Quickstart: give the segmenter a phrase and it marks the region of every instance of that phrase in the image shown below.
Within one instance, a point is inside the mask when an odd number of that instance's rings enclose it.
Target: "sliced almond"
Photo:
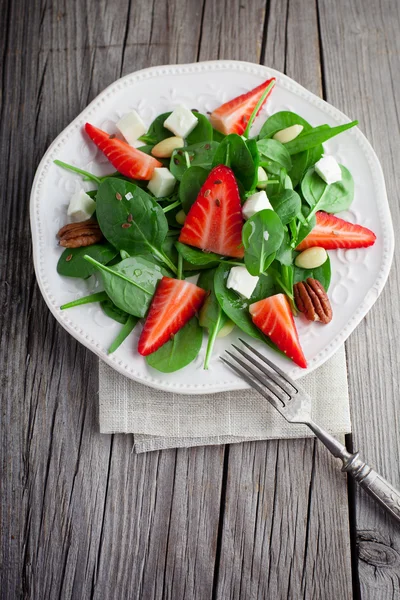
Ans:
[[[327,259],[327,253],[325,249],[320,247],[312,247],[305,250],[298,255],[295,260],[295,266],[305,269],[313,269],[318,267],[325,263]]]
[[[273,139],[278,141],[284,144],[289,142],[295,139],[303,130],[303,125],[296,124],[279,131],[273,135]]]
[[[169,158],[172,154],[175,149],[184,147],[184,140],[180,137],[173,136],[165,139],[160,142],[154,146],[151,152],[152,155],[157,158]]]

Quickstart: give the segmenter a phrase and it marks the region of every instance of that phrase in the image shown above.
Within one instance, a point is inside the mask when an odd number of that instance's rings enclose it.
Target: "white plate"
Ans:
[[[136,350],[139,326],[114,355],[108,356],[106,350],[121,326],[105,316],[98,305],[92,304],[61,312],[58,306],[94,291],[97,285],[94,277],[84,281],[58,276],[56,267],[61,251],[57,244],[56,233],[66,221],[66,210],[71,194],[83,184],[81,178],[55,166],[52,160],[59,159],[96,173],[104,174],[113,170],[109,163],[83,133],[83,124],[88,121],[110,133],[115,131],[115,122],[129,110],[135,108],[148,125],[158,114],[172,109],[181,103],[206,113],[229,99],[249,90],[271,76],[277,77],[277,84],[270,99],[255,123],[255,133],[269,114],[282,110],[297,112],[313,125],[324,124],[337,125],[349,121],[345,115],[281,73],[260,65],[236,61],[213,61],[194,64],[152,67],[126,76],[112,84],[95,99],[52,143],[39,165],[32,188],[30,209],[35,269],[40,289],[52,313],[67,331],[123,375],[159,389],[184,393],[206,393],[247,388],[219,359],[219,355],[238,337],[239,332],[217,341],[209,371],[202,370],[205,346],[193,364],[176,373],[163,374],[150,368]],[[326,150],[351,170],[355,183],[355,198],[350,210],[341,216],[370,228],[378,235],[373,248],[330,252],[332,264],[332,283],[329,291],[334,317],[329,325],[312,324],[297,318],[300,339],[310,367],[306,371],[262,345],[264,352],[294,378],[302,376],[324,363],[343,343],[375,302],[387,279],[393,254],[394,240],[392,225],[381,166],[371,146],[358,128],[354,128],[325,144]]]

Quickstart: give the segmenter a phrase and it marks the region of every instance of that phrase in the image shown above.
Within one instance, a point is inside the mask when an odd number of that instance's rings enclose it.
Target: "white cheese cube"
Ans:
[[[268,176],[266,172],[263,168],[264,167],[258,167],[257,177],[258,179],[256,187],[259,189],[265,189],[267,185],[268,181]]]
[[[242,266],[236,266],[232,267],[229,273],[227,281],[227,288],[232,289],[245,298],[249,299],[252,295],[257,285],[259,278],[258,276],[253,276],[247,271],[246,267]]]
[[[193,130],[196,127],[198,120],[190,110],[182,106],[178,106],[164,122],[164,127],[171,131],[174,135],[179,137],[186,138]]]
[[[84,221],[91,218],[96,208],[96,202],[82,189],[81,189],[71,197],[67,213],[70,218],[72,222],[79,222]]]
[[[331,184],[342,180],[342,174],[340,166],[336,160],[333,156],[324,156],[315,164],[315,171],[327,184]]]
[[[135,110],[123,116],[115,125],[130,145],[132,145],[137,141],[139,137],[146,133],[147,129],[141,118]]]
[[[242,207],[242,214],[244,219],[247,220],[248,219],[258,212],[262,210],[269,209],[273,210],[272,206],[267,196],[266,192],[263,190],[254,194],[253,194],[247,198]]]
[[[163,168],[155,168],[152,176],[147,186],[149,190],[153,193],[156,198],[159,198],[169,196],[173,192],[175,185],[176,180],[168,168],[161,167]]]

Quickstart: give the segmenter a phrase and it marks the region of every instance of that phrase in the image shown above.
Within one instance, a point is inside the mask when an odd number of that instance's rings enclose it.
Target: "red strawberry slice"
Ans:
[[[304,240],[298,245],[296,249],[301,251],[311,247],[321,247],[329,250],[343,248],[348,249],[366,247],[372,246],[375,242],[377,236],[370,230],[357,224],[353,224],[349,222],[330,214],[321,211],[316,213],[316,225]]]
[[[256,326],[275,343],[278,348],[282,351],[298,365],[303,368],[307,368],[307,363],[301,347],[297,331],[288,299],[284,294],[280,293],[249,305],[249,310],[253,321]]]
[[[101,130],[86,122],[85,130],[91,139],[104,154],[119,173],[127,177],[140,180],[149,180],[151,177],[155,168],[164,166],[160,162],[153,157],[146,154],[131,146],[125,142],[113,137]]]
[[[185,325],[195,314],[201,306],[207,294],[206,291],[187,281],[174,279],[164,276],[159,283],[148,313],[139,341],[138,350],[141,355],[145,356],[155,351],[165,343]]]
[[[225,103],[213,111],[210,117],[211,124],[217,130],[226,135],[232,133],[236,133],[240,135],[245,131],[247,124],[254,109],[267,87],[272,83],[273,85],[260,107],[260,110],[269,96],[275,84],[276,78],[271,78],[252,90],[233,99]]]
[[[213,252],[227,256],[241,258],[245,255],[242,243],[242,231],[243,223],[240,199],[238,187],[232,170],[224,165],[219,165],[212,170],[206,180],[188,214],[179,237],[180,242],[196,247],[209,252]]]

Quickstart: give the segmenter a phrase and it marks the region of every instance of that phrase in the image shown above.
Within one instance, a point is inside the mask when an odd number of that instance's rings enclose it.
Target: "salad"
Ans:
[[[63,305],[62,310],[97,301],[105,314],[122,325],[108,352],[115,352],[141,320],[142,326],[137,349],[151,367],[162,372],[173,372],[190,364],[200,352],[205,331],[208,337],[204,368],[208,368],[216,338],[230,333],[235,327],[273,347],[303,368],[308,367],[294,320],[300,318],[326,325],[333,317],[328,295],[331,273],[328,250],[369,247],[375,243],[375,235],[369,229],[334,216],[350,207],[354,194],[354,183],[349,169],[324,153],[323,142],[357,125],[357,121],[334,127],[324,124],[314,127],[295,112],[279,111],[265,120],[258,135],[251,135],[253,123],[275,86],[273,77],[252,90],[225,103],[207,116],[183,106],[158,116],[148,129],[135,111],[128,113],[116,124],[117,134],[109,134],[87,122],[85,133],[117,170],[109,176],[99,176],[60,161],[54,161],[59,166],[79,174],[95,188],[87,193],[83,188],[71,197],[68,209],[68,223],[58,231],[59,244],[65,249],[58,261],[57,270],[60,276],[86,278],[96,274],[101,280],[103,290]]]

